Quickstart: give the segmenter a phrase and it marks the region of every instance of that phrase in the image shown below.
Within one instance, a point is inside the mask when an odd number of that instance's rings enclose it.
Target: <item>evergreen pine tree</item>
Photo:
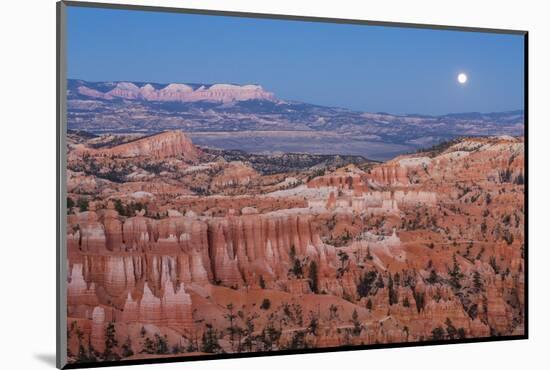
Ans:
[[[309,285],[312,292],[316,294],[318,293],[318,276],[317,265],[315,261],[311,261],[309,271],[308,277],[309,281]]]
[[[132,347],[132,343],[130,337],[128,336],[122,347],[122,357],[129,357],[133,355],[134,355],[134,353]]]
[[[357,311],[356,312],[355,308],[352,314],[353,331],[353,335],[355,336],[358,336],[361,332],[361,325]]]
[[[109,322],[105,330],[105,350],[102,358],[106,361],[115,361],[121,359],[117,352],[116,354],[116,349],[118,345],[118,342],[116,338],[116,330],[115,326],[113,322]]]
[[[218,334],[216,330],[210,324],[206,324],[206,329],[202,337],[202,351],[208,353],[217,353],[221,352],[221,348],[218,341]]]

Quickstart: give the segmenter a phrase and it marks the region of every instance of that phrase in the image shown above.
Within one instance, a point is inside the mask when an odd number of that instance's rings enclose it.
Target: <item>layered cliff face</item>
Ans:
[[[259,177],[257,171],[241,162],[230,162],[220,173],[213,177],[211,186],[214,191],[227,188],[233,188],[241,186],[245,186],[249,184],[253,178]]]
[[[264,214],[253,212],[244,207],[241,216],[229,215],[225,217],[199,218],[195,216],[184,216],[175,211],[169,212],[169,217],[159,220],[152,219],[139,214],[122,221],[115,210],[107,208],[100,217],[95,211],[83,212],[69,218],[70,230],[77,230],[67,236],[72,246],[86,254],[101,255],[116,252],[133,256],[133,263],[144,254],[148,255],[174,256],[173,263],[177,271],[177,281],[203,283],[216,283],[231,287],[239,287],[245,285],[257,285],[261,276],[267,282],[275,287],[282,280],[286,280],[291,263],[291,255],[306,257],[317,262],[324,267],[335,264],[334,253],[327,252],[328,247],[322,242],[309,214],[294,214],[281,211]],[[147,265],[147,261],[143,260],[138,265]],[[118,271],[127,271],[122,267],[117,267]]]
[[[389,164],[375,167],[368,176],[370,180],[377,184],[384,185],[406,185],[410,183],[408,176],[407,168],[398,164]]]
[[[477,180],[503,183],[517,181],[519,176],[523,177],[524,157],[524,144],[522,138],[504,136],[484,139],[480,138],[465,139],[457,142],[442,151],[429,152],[430,156],[421,153],[417,155],[402,156],[375,167],[369,172],[369,179],[377,184],[384,185],[402,186],[418,184],[428,185],[432,182],[436,184],[447,181],[468,181]]]
[[[172,83],[162,88],[158,89],[150,84],[146,84],[140,87],[131,82],[119,82],[110,90],[104,93],[85,86],[78,86],[78,92],[83,95],[95,98],[107,99],[120,98],[131,100],[137,100],[175,102],[192,102],[203,101],[220,102],[224,103],[234,101],[242,101],[260,99],[273,101],[275,99],[273,94],[264,90],[261,86],[255,85],[247,85],[215,84],[208,87],[202,86],[195,89],[189,85],[176,83]]]
[[[173,157],[180,157],[190,162],[197,162],[200,152],[185,135],[182,131],[168,131],[159,134],[138,139],[134,141],[106,149],[92,150],[86,151],[92,155],[105,156],[113,156],[126,158],[135,157],[145,157],[157,159],[161,159]]]
[[[136,353],[162,355],[194,353],[243,352],[484,337],[524,333],[525,300],[524,221],[524,151],[522,138],[464,139],[442,149],[399,157],[386,163],[344,167],[333,170],[265,175],[247,163],[213,157],[185,145],[184,135],[168,133],[109,147],[93,148],[91,142],[70,146],[69,160],[71,167],[67,222],[68,274],[68,338],[71,361],[116,356],[135,359]],[[172,86],[175,92],[187,90],[183,87]],[[278,184],[291,178],[287,188]],[[111,348],[113,335],[119,344]],[[83,147],[91,151],[83,158]]]
[[[356,194],[360,194],[368,189],[366,174],[365,172],[352,165],[350,165],[326,175],[316,177],[310,180],[306,185],[311,188],[333,187],[338,189],[353,190]]]

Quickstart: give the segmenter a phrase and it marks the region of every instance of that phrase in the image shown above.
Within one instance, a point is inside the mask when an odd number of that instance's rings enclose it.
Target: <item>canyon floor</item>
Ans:
[[[413,154],[399,156],[382,163],[355,155],[282,153],[278,154],[251,154],[246,151],[214,149],[198,146],[182,131],[168,131],[150,136],[122,135],[94,135],[72,130],[67,137],[67,317],[68,361],[72,363],[228,353],[252,352],[520,335],[524,333],[525,298],[524,273],[524,138],[508,136],[472,137],[453,140]]]

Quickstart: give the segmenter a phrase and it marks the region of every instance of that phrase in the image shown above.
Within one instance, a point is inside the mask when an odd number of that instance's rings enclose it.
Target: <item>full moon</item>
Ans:
[[[459,75],[458,73],[457,79],[460,84],[465,84],[467,82],[468,78],[468,76],[464,73],[460,73]]]

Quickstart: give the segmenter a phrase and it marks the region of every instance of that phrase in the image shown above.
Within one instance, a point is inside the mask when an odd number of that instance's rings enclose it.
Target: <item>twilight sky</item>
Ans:
[[[115,81],[260,84],[279,98],[372,112],[439,114],[476,111],[487,112],[523,109],[524,71],[523,36],[404,28],[289,21],[135,11],[68,7],[68,77],[93,81]],[[468,74],[468,82],[461,86],[457,81],[457,75],[461,72]]]

